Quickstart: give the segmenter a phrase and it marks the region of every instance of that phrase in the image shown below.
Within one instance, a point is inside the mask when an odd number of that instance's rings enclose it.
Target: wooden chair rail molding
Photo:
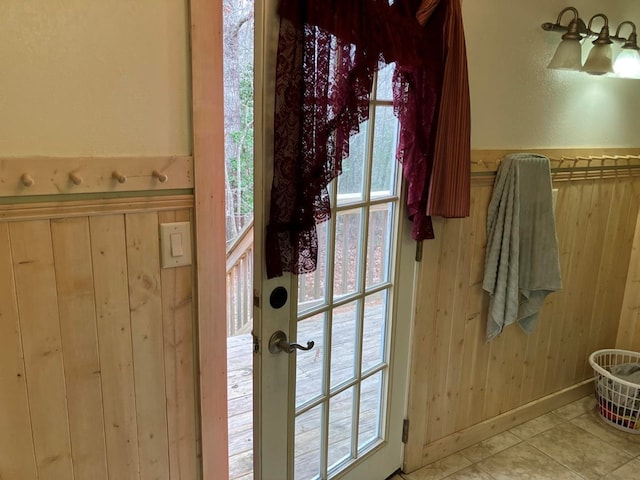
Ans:
[[[508,154],[529,152],[545,155],[550,159],[553,181],[568,181],[624,177],[640,175],[640,148],[590,149],[537,149],[533,148],[518,150],[471,150],[471,170],[474,183],[492,183],[502,158]]]
[[[164,156],[142,157],[20,157],[0,158],[0,197],[89,193],[152,191],[186,189],[193,189],[193,160],[191,156]]]
[[[105,198],[55,201],[9,204],[0,204],[0,223],[5,222],[36,220],[46,220],[105,215],[140,213],[173,211],[180,209],[194,209],[194,200],[192,195],[168,195],[166,196],[148,196],[117,198]]]

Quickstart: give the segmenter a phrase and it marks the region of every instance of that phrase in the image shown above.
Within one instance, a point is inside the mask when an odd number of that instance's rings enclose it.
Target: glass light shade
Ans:
[[[582,67],[582,51],[580,42],[578,40],[564,39],[559,45],[552,59],[547,68],[561,70],[571,70],[580,71]]]
[[[626,48],[621,50],[620,54],[617,57],[614,64],[614,70],[617,76],[624,78],[640,78],[640,54],[637,50],[630,48]]]
[[[613,73],[612,54],[612,48],[610,44],[596,44],[591,50],[583,67],[582,71],[592,75],[603,75]]]

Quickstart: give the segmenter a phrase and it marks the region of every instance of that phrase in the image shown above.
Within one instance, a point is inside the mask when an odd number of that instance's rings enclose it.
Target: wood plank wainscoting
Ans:
[[[176,480],[190,480],[201,478],[196,332],[193,300],[194,266],[160,269],[158,231],[160,222],[193,221],[193,194],[176,194],[174,190],[137,196],[122,194],[117,198],[96,198],[94,193],[81,200],[60,201],[54,196],[18,200],[0,205],[0,414],[0,478],[34,480],[90,479],[94,480],[156,478]],[[177,186],[183,189],[192,186],[191,180],[183,180]],[[47,171],[32,170],[34,177],[44,177]],[[2,177],[11,169],[0,169]]]
[[[556,216],[564,290],[549,296],[539,318],[536,332],[528,336],[514,324],[488,345],[485,339],[488,296],[482,289],[486,234],[486,214],[498,162],[508,151],[473,151],[472,215],[465,219],[435,219],[436,240],[424,242],[418,283],[408,409],[409,437],[405,452],[404,472],[409,472],[562,405],[591,391],[592,372],[588,364],[588,356],[593,350],[616,347],[624,296],[628,312],[627,330],[636,332],[635,348],[640,348],[639,296],[640,266],[640,235],[636,230],[640,197],[640,150],[536,150],[552,158],[554,188],[558,189]],[[627,286],[627,271],[634,283]],[[629,264],[632,247],[635,261]]]
[[[640,216],[639,216],[634,238],[627,281],[624,296],[616,347],[617,348],[635,351],[640,351]]]

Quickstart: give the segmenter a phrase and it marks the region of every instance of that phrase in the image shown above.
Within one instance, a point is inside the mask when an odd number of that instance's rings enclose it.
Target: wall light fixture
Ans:
[[[632,28],[632,32],[624,43],[621,50],[616,59],[614,65],[614,70],[617,76],[628,78],[640,78],[640,57],[639,48],[637,43],[636,26],[631,21],[624,21],[618,27],[615,36],[619,36],[620,30],[623,25],[630,25]]]
[[[559,13],[556,23],[543,23],[542,28],[547,31],[562,32],[562,40],[547,68],[554,69],[581,71],[593,75],[613,75],[626,78],[640,78],[640,57],[635,24],[629,20],[620,23],[614,36],[610,35],[608,18],[603,12],[592,16],[587,25],[580,17],[576,7],[566,7]],[[596,37],[592,42],[593,46],[590,51],[583,66],[582,64],[582,40]],[[614,63],[612,46],[613,42],[622,43],[621,50]],[[620,36],[620,28],[627,25],[631,26],[632,30],[627,39]],[[595,19],[602,19],[603,24],[599,33],[591,29]],[[563,16],[569,11],[574,15],[566,25],[562,25]]]
[[[551,69],[580,71],[582,68],[582,55],[581,42],[583,37],[581,32],[586,32],[586,26],[580,18],[577,10],[573,7],[567,7],[560,12],[555,24],[546,23],[542,25],[542,28],[549,31],[563,31],[562,40],[558,46],[554,55],[548,66]],[[566,27],[561,25],[562,18],[565,13],[569,11],[573,13],[573,18]]]

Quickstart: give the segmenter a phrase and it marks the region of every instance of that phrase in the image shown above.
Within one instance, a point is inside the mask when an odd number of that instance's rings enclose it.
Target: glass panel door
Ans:
[[[296,356],[294,449],[292,453],[296,480],[332,478],[384,443],[388,434],[386,419],[388,414],[392,333],[400,191],[399,168],[395,158],[397,124],[389,98],[377,99],[374,92],[370,119],[350,142],[350,156],[343,162],[343,173],[331,187],[333,218],[319,229],[320,260],[317,272],[299,277],[296,316],[297,338],[304,343],[308,339],[316,340],[315,353]],[[389,81],[384,71],[380,81]]]
[[[316,272],[298,277],[289,275],[269,280],[265,279],[263,244],[272,169],[273,75],[278,24],[273,0],[265,0],[256,16],[256,36],[262,40],[256,62],[256,84],[264,87],[256,91],[256,199],[255,235],[256,306],[253,317],[259,350],[254,356],[255,458],[256,478],[266,480],[384,479],[402,465],[402,426],[406,405],[406,389],[415,266],[413,258],[415,244],[408,237],[409,227],[403,214],[399,167],[395,159],[397,124],[391,105],[390,68],[380,73],[377,88],[372,97],[370,118],[351,141],[350,157],[343,162],[344,173],[330,186],[332,219],[318,226],[319,264]],[[312,340],[315,346],[308,351],[270,353],[269,340],[277,330],[283,330],[289,341],[305,345]],[[271,294],[280,287],[287,290],[287,302],[277,309],[270,301]]]

